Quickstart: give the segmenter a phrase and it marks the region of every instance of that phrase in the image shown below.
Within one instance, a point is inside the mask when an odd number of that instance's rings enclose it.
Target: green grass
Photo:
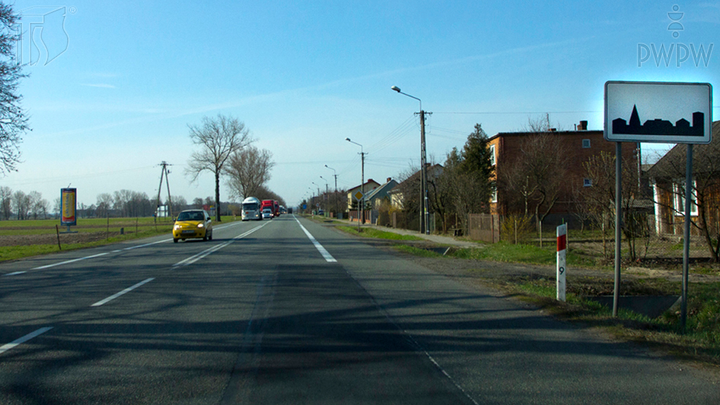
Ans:
[[[393,248],[401,252],[412,254],[416,256],[425,257],[444,257],[436,252],[425,249],[404,245],[397,245]]]
[[[65,251],[105,245],[130,240],[150,237],[160,235],[171,235],[173,221],[166,219],[160,219],[156,225],[152,217],[146,218],[111,218],[109,229],[107,219],[80,219],[77,226],[71,227],[71,231],[82,233],[95,233],[101,236],[108,235],[109,239],[105,237],[98,241],[81,243],[62,243],[59,249],[55,238],[52,243],[17,246],[0,246],[0,261],[16,260],[21,258],[54,253]],[[55,224],[59,224],[59,220],[30,220],[26,221],[0,221],[0,235],[23,235],[56,234]],[[222,216],[223,222],[232,222],[237,219],[232,216]],[[120,228],[125,228],[125,235],[119,235]],[[67,227],[60,227],[60,232],[64,231]],[[21,227],[30,229],[10,229]]]
[[[549,245],[541,248],[533,245],[519,244],[515,245],[507,242],[500,242],[493,244],[487,244],[480,248],[465,248],[451,251],[448,256],[464,259],[485,260],[514,263],[519,263],[541,265],[555,265],[557,258],[556,245]],[[601,267],[597,262],[597,258],[583,254],[569,249],[566,258],[568,267],[596,268]]]
[[[361,231],[359,233],[357,227],[347,226],[338,226],[337,229],[339,229],[350,234],[357,235],[365,237],[374,238],[393,240],[414,241],[420,241],[425,239],[412,235],[405,235],[399,234],[392,232],[383,231],[372,228],[361,228]]]
[[[603,327],[615,335],[625,339],[651,345],[676,355],[720,366],[720,283],[695,283],[690,286],[686,331],[680,329],[680,314],[672,310],[655,319],[621,308],[618,312],[618,317],[613,317],[611,309],[596,302],[570,292],[566,292],[566,303],[556,301],[555,279],[550,278],[522,276],[502,281],[489,280],[489,284],[516,295],[526,301],[531,302],[560,317],[595,327]],[[664,280],[647,279],[638,281],[639,285],[651,285],[654,289],[665,290],[669,294],[677,293],[675,283],[669,283]]]

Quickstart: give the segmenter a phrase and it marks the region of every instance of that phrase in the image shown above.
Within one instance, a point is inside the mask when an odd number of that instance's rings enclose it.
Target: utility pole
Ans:
[[[336,212],[335,211],[336,219],[338,216],[338,205],[337,186],[337,176],[336,171],[335,169],[330,167],[327,165],[325,165],[325,167],[330,169],[333,170],[334,174],[335,186],[334,196]]]
[[[422,210],[420,233],[430,234],[429,225],[429,204],[427,182],[427,165],[426,152],[425,129],[425,111],[421,109],[419,113],[420,117],[421,131],[421,163],[422,167],[421,170],[422,182],[421,186]]]
[[[156,219],[159,214],[160,200],[161,193],[163,180],[163,176],[165,178],[168,196],[168,213],[169,217],[172,217],[172,207],[170,190],[169,185],[169,178],[168,176],[170,172],[167,167],[172,165],[164,161],[158,166],[162,166],[160,184],[159,183],[157,202]]]
[[[403,92],[396,86],[392,86],[391,89],[401,94],[414,99],[418,101],[420,109],[419,113],[420,117],[421,133],[421,186],[420,203],[421,207],[420,214],[420,233],[424,233],[429,234],[429,203],[427,185],[426,153],[425,130],[425,115],[432,113],[425,112],[422,108],[422,102],[420,98],[411,95]]]

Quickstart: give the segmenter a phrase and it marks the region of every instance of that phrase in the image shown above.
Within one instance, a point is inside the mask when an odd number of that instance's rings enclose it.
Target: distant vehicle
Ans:
[[[262,211],[262,218],[265,219],[271,219],[273,218],[272,209],[270,208],[264,208]]]
[[[324,215],[324,211],[322,209],[318,209],[317,211],[317,215]]]
[[[287,212],[286,208],[284,206],[280,206],[280,213],[282,214],[286,214]]]
[[[183,240],[191,238],[201,238],[204,240],[212,240],[213,229],[212,224],[212,220],[210,216],[205,210],[199,209],[182,211],[178,216],[173,227],[173,242],[176,243],[181,239]]]
[[[264,213],[265,208],[269,208],[271,212],[271,218],[275,216],[275,211],[274,200],[262,200],[261,207]]]
[[[274,206],[274,216],[280,216],[281,213],[280,210],[279,202],[275,200],[273,200]]]
[[[242,203],[242,221],[251,220],[261,220],[263,219],[260,200],[254,197],[249,197],[244,199]]]

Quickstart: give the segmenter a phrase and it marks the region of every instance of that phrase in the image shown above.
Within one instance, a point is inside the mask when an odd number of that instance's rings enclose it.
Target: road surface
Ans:
[[[287,215],[272,220],[216,224],[212,242],[190,241],[174,244],[168,236],[0,264],[0,404],[513,404],[517,403],[720,404],[720,389],[703,372],[632,346],[607,340],[576,326],[559,322],[537,310],[482,289],[461,284],[346,235],[307,220]]]

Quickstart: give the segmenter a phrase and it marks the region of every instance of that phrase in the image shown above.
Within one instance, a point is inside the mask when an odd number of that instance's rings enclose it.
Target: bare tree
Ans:
[[[607,243],[608,231],[615,225],[611,219],[615,216],[615,194],[616,190],[615,179],[615,155],[601,151],[600,155],[591,156],[583,165],[585,172],[585,177],[591,181],[591,187],[583,187],[578,196],[585,206],[587,212],[602,231],[603,251],[605,258],[609,258]],[[637,172],[632,161],[623,158],[621,190],[622,198],[622,230],[628,244],[630,260],[634,261],[638,259],[637,239],[642,236],[648,236],[647,219],[639,209],[637,202],[640,197],[638,189]]]
[[[12,214],[12,193],[13,195],[12,189],[6,186],[2,186],[4,187],[0,187],[0,213],[5,220],[9,220],[9,219]]]
[[[15,170],[20,158],[19,144],[23,141],[21,135],[30,129],[27,124],[28,120],[20,105],[23,96],[17,93],[17,87],[20,79],[27,76],[21,72],[22,66],[15,58],[14,46],[17,42],[18,36],[16,32],[19,16],[13,13],[12,6],[0,3],[0,174],[4,174]]]
[[[201,125],[188,125],[192,142],[200,146],[201,150],[193,153],[187,171],[194,183],[202,171],[210,171],[215,178],[216,221],[221,222],[220,209],[220,176],[226,162],[234,152],[241,150],[252,142],[249,132],[244,123],[233,117],[229,117],[219,114],[216,118],[204,117]]]
[[[227,183],[230,188],[233,197],[241,199],[256,195],[259,187],[265,185],[270,178],[270,171],[274,165],[271,159],[272,155],[270,151],[264,149],[260,150],[253,146],[249,146],[234,152],[230,157],[224,171],[229,177]]]
[[[567,148],[553,132],[539,132],[535,133],[529,133],[521,143],[520,151],[511,162],[506,163],[507,170],[503,171],[498,181],[502,183],[507,196],[511,211],[518,212],[523,208],[527,216],[530,207],[532,207],[540,240],[542,245],[542,223],[558,201],[563,191],[567,186],[567,161],[568,157]]]
[[[23,191],[17,190],[13,195],[12,201],[13,203],[13,207],[16,212],[18,220],[28,219],[28,213],[30,209],[29,198]]]
[[[98,217],[109,217],[110,210],[112,209],[113,202],[113,198],[111,194],[107,193],[102,193],[97,196],[97,200],[96,215]]]

